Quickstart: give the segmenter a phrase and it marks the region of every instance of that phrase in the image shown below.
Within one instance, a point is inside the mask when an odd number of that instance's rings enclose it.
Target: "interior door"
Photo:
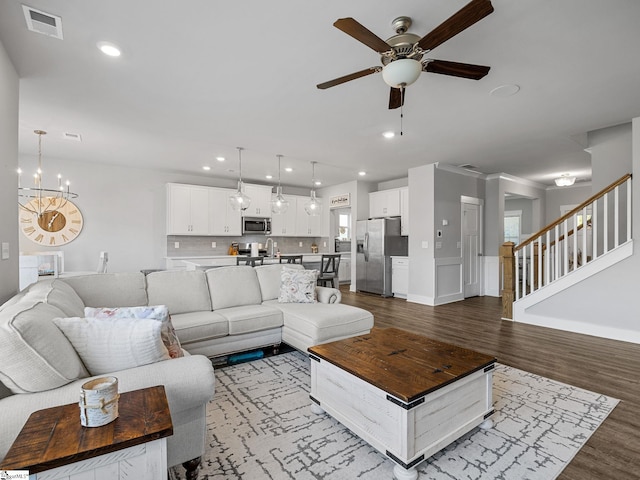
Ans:
[[[482,206],[478,203],[462,203],[462,247],[463,265],[464,297],[466,298],[480,295],[481,291],[481,262],[482,250],[481,239],[482,231],[481,227],[482,217]]]

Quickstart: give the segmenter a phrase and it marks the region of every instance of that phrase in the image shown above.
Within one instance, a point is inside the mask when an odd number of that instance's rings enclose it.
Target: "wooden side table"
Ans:
[[[54,480],[83,479],[100,480],[129,479],[150,480],[167,479],[167,463],[166,438],[174,433],[164,387],[156,386],[121,394],[119,401],[119,416],[115,421],[100,427],[82,427],[78,403],[59,406],[35,412],[28,419],[0,466],[1,470],[29,470],[31,480]]]

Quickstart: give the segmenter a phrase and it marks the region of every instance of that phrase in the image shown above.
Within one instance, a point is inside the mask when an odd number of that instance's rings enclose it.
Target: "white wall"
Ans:
[[[0,44],[0,243],[9,243],[9,259],[0,259],[0,305],[6,301],[18,291],[18,260],[19,256],[18,237],[18,209],[16,200],[18,157],[18,121],[19,81],[18,76],[1,42]]]
[[[409,280],[407,300],[418,303],[433,305],[434,301],[434,207],[435,163],[409,169],[408,183],[409,191],[409,223],[408,252],[410,260],[409,265]],[[423,242],[428,242],[427,248],[423,248]]]
[[[97,268],[99,251],[109,252],[109,272],[131,272],[143,269],[164,267],[164,258],[166,251],[166,202],[165,183],[172,182],[198,184],[233,188],[236,182],[204,176],[185,175],[155,170],[123,167],[85,162],[75,162],[46,157],[46,147],[43,143],[43,164],[48,171],[60,172],[73,180],[73,189],[80,195],[75,201],[84,218],[84,228],[76,239],[64,246],[48,248],[36,244],[20,233],[20,250],[26,253],[35,251],[52,250],[64,250],[66,271],[93,271]],[[34,158],[20,158],[21,166],[27,172],[33,170]]]
[[[591,182],[587,182],[567,187],[556,187],[548,188],[546,192],[546,211],[544,224],[547,225],[560,218],[560,208],[564,205],[578,205],[590,198],[592,194],[592,186]]]
[[[525,313],[532,317],[525,321],[540,325],[563,329],[625,341],[640,343],[640,299],[638,292],[640,265],[640,252],[638,240],[640,233],[640,195],[634,194],[632,202],[633,242],[634,255],[528,309]],[[589,135],[590,141],[595,142],[601,140],[602,144],[594,143],[592,149],[592,158],[595,165],[607,165],[611,168],[598,168],[593,171],[603,172],[606,180],[594,177],[593,183],[599,185],[598,191],[630,170],[633,174],[632,187],[634,192],[640,192],[640,118],[634,118],[631,136],[628,128],[606,129],[607,131]],[[630,158],[612,157],[611,152],[628,152]]]
[[[589,147],[591,151],[592,163],[592,193],[598,192],[612,183],[624,175],[632,171],[632,126],[630,122],[624,124],[589,132],[588,137]]]

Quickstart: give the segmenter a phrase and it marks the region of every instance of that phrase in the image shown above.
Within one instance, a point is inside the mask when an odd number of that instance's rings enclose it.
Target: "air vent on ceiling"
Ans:
[[[22,5],[25,18],[27,24],[27,28],[31,31],[53,37],[63,40],[62,25],[61,17],[56,16],[36,9],[25,5]]]
[[[457,167],[469,170],[477,170],[478,168],[479,167],[469,164],[462,164]]]
[[[81,135],[77,133],[64,132],[63,134],[63,138],[74,141],[81,142],[82,140]]]

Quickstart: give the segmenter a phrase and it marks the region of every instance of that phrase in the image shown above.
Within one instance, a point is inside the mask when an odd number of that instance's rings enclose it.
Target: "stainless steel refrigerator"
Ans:
[[[357,249],[356,256],[356,290],[364,292],[379,294],[386,297],[392,295],[391,274],[391,256],[406,256],[408,252],[408,240],[406,236],[401,236],[400,222],[399,218],[377,219],[357,221],[356,236]]]

